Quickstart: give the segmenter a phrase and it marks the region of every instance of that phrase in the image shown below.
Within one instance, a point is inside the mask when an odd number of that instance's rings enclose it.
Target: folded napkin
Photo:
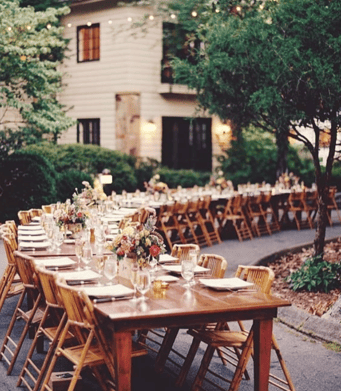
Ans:
[[[200,283],[210,288],[218,290],[235,290],[252,287],[253,285],[252,283],[242,280],[236,277],[232,277],[234,278],[229,278],[207,279],[199,279]]]
[[[162,268],[167,271],[170,272],[180,274],[181,272],[181,266],[180,264],[178,265],[162,265]],[[194,273],[201,273],[209,271],[211,269],[206,268],[196,265],[194,269]]]
[[[37,233],[41,234],[45,232],[41,226],[33,225],[28,225],[24,226],[18,226],[18,233],[22,234],[27,233],[31,235],[33,235]]]
[[[103,286],[85,287],[83,288],[87,295],[91,297],[122,297],[129,296],[133,295],[134,291],[134,290],[127,287],[121,284],[116,284],[118,285]]]
[[[84,281],[97,279],[102,276],[101,275],[91,270],[81,270],[83,271],[69,272],[64,272],[58,274],[67,281]]]
[[[50,243],[48,242],[33,242],[35,243],[29,242],[20,242],[19,244],[21,249],[42,249],[46,248],[50,246]]]
[[[159,263],[176,262],[180,259],[175,257],[174,257],[168,254],[160,254],[159,259]]]
[[[26,241],[28,242],[33,241],[37,241],[37,242],[46,240],[48,239],[46,235],[47,234],[27,235],[23,235],[19,233],[18,236],[18,240],[21,241]]]
[[[36,259],[34,260],[35,264],[40,265],[42,265],[46,267],[63,267],[72,266],[76,264],[77,263],[70,258],[68,257],[50,257],[52,258]]]

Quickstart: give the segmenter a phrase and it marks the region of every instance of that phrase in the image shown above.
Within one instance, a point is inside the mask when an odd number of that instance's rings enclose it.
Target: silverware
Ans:
[[[128,300],[133,298],[133,296],[126,296],[122,297],[109,297],[97,298],[93,300],[93,303],[96,304],[100,303],[111,302],[123,300]]]

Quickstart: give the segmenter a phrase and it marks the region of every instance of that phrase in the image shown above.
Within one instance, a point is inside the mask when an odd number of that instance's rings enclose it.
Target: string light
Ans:
[[[197,17],[197,15],[198,15],[196,11],[192,11],[192,14],[191,12],[192,17]]]
[[[132,22],[132,17],[128,17],[127,20],[128,22]]]
[[[219,13],[220,11],[219,7],[218,9],[217,7],[215,10],[216,13]]]
[[[11,26],[7,27],[8,32],[9,31],[13,30],[12,29]]]
[[[242,8],[241,6],[237,6],[236,9],[237,12],[239,12],[243,9]]]
[[[174,13],[170,15],[171,19],[175,19],[176,17],[176,15]]]
[[[26,30],[31,30],[31,26],[29,25],[25,27],[28,29]]]
[[[154,20],[154,16],[152,15],[150,15],[149,18],[149,20]]]
[[[111,25],[112,24],[112,20],[109,20],[108,23],[109,24]]]
[[[89,21],[88,23],[87,21],[87,26],[90,27],[91,27],[92,23]]]
[[[47,24],[46,28],[49,29],[51,29],[52,25],[51,27],[51,24]]]
[[[67,26],[69,28],[73,27],[72,26],[72,23],[68,23]]]

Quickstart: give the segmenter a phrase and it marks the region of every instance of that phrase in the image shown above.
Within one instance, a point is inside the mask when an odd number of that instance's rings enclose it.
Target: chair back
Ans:
[[[28,225],[30,223],[32,219],[30,215],[29,211],[19,211],[18,213],[18,217],[21,225]]]
[[[48,214],[52,214],[52,209],[51,205],[42,205],[42,210],[43,212]]]
[[[41,266],[36,266],[35,269],[39,279],[45,297],[46,303],[52,307],[60,308],[60,300],[58,300],[57,294],[58,290],[57,289],[55,280],[56,276],[57,273],[55,272],[50,271],[45,268]]]
[[[269,267],[259,266],[247,266],[239,265],[235,276],[242,279],[242,280],[247,281],[253,283],[253,288],[263,293],[268,294],[270,293],[271,286],[274,280],[275,276],[273,271]]]
[[[2,235],[5,250],[9,266],[10,265],[15,266],[16,264],[14,253],[17,249],[17,243],[15,239],[15,236],[9,232],[4,232]]]
[[[207,268],[211,270],[211,277],[216,278],[223,278],[228,265],[227,262],[225,258],[221,256],[213,254],[202,254],[198,262],[198,265]]]
[[[178,258],[180,260],[177,262],[181,263],[183,259],[188,259],[190,251],[192,250],[196,251],[198,257],[200,253],[200,247],[196,244],[174,244],[172,248],[171,255]]]
[[[19,251],[14,251],[15,260],[17,267],[17,271],[23,283],[24,287],[32,289],[38,289],[40,292],[40,286],[38,278],[35,269],[34,263],[34,259],[24,254]]]
[[[32,219],[37,216],[41,216],[42,214],[42,209],[30,209],[29,212],[29,214],[31,218]]]

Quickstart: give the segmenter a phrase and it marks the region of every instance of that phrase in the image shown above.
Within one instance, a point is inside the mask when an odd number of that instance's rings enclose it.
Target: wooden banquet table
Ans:
[[[290,302],[273,296],[254,292],[230,292],[214,291],[198,284],[188,290],[178,282],[169,285],[163,296],[151,290],[146,294],[147,300],[127,300],[114,302],[100,303],[95,305],[97,315],[107,332],[114,356],[117,376],[116,383],[117,391],[131,391],[131,367],[132,331],[165,327],[192,327],[212,322],[222,321],[253,320],[254,334],[254,390],[259,391],[268,390],[268,386],[270,363],[272,329],[273,320],[277,315],[277,307],[289,306]]]

